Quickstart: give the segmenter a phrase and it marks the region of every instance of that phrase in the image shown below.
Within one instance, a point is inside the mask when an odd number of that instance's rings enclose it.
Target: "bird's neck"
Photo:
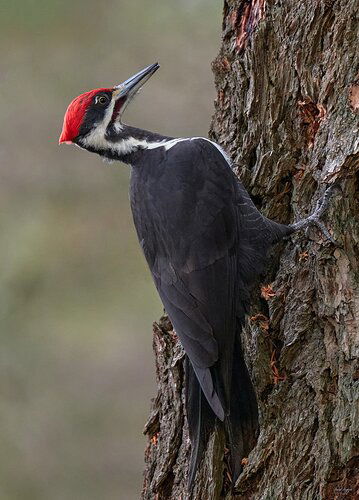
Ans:
[[[134,127],[125,124],[121,124],[121,128],[112,127],[108,131],[106,135],[109,140],[116,142],[128,139],[132,139],[136,141],[144,141],[150,143],[160,142],[164,140],[168,140],[172,139],[171,137],[162,135],[155,132],[152,132],[147,130]]]
[[[165,136],[159,134],[127,125],[121,123],[121,126],[117,125],[108,128],[104,137],[98,139],[90,136],[78,145],[92,152],[94,152],[109,160],[114,160],[121,161],[128,164],[135,165],[147,152],[160,146],[161,144],[174,138]]]

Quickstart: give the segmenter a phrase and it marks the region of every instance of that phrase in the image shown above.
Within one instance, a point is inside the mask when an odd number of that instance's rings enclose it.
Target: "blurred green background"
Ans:
[[[162,310],[136,239],[128,203],[128,169],[120,164],[107,165],[97,156],[57,143],[65,110],[72,98],[89,89],[119,83],[146,65],[158,60],[162,67],[127,110],[125,118],[128,123],[175,136],[206,135],[213,106],[214,88],[210,65],[218,50],[220,41],[221,3],[202,0],[114,1],[0,0],[1,79],[0,194],[0,294],[1,345],[0,350],[0,500],[101,500],[138,498],[142,483],[144,439],[142,431],[155,390],[151,323],[158,318]]]

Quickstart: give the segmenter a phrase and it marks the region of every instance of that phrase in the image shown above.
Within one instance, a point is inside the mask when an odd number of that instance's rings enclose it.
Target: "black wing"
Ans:
[[[178,143],[158,157],[155,165],[144,165],[132,184],[132,207],[138,235],[148,262],[159,294],[194,369],[203,391],[215,414],[222,420],[230,405],[230,386],[232,370],[232,359],[237,317],[242,317],[249,297],[249,287],[260,268],[273,233],[272,224],[258,212],[244,189],[238,181],[224,157],[213,144],[203,139],[194,139]]]
[[[182,141],[168,151],[156,151],[141,167],[134,167],[131,182],[131,203],[137,232],[161,299],[190,361],[186,360],[186,406],[192,450],[188,484],[193,487],[196,470],[215,422],[214,414],[224,422],[231,453],[232,474],[235,482],[241,468],[241,458],[247,455],[254,445],[258,429],[258,413],[255,393],[241,352],[240,331],[248,306],[251,286],[263,268],[267,250],[272,242],[291,232],[288,227],[269,221],[260,214],[221,153],[213,144],[203,139]]]

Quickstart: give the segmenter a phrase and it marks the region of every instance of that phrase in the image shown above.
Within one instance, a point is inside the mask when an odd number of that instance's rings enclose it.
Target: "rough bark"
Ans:
[[[277,221],[289,223],[310,212],[327,184],[337,181],[343,192],[334,198],[326,217],[326,225],[340,245],[336,247],[327,241],[315,230],[294,236],[274,250],[268,272],[253,295],[253,309],[243,333],[243,346],[258,396],[261,432],[256,446],[244,463],[244,469],[236,485],[236,496],[228,490],[228,476],[223,436],[218,431],[212,436],[193,494],[193,499],[350,499],[359,498],[359,261],[359,220],[358,199],[359,177],[359,145],[358,122],[359,98],[358,35],[359,17],[357,0],[269,0],[226,0],[224,6],[223,41],[220,53],[213,65],[218,96],[210,135],[229,153],[237,167],[239,176],[264,214]],[[183,400],[183,352],[168,320],[164,318],[154,326],[154,349],[156,356],[158,391],[145,432],[148,438],[143,499],[185,499],[188,461],[190,450]]]

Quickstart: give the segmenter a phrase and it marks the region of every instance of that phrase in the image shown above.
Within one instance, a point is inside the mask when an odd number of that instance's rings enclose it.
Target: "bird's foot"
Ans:
[[[322,216],[327,209],[329,205],[330,200],[334,193],[339,189],[337,185],[332,185],[327,188],[323,195],[318,201],[316,207],[314,211],[311,215],[306,218],[302,219],[295,223],[288,226],[295,232],[301,230],[305,230],[312,226],[316,226],[329,241],[338,247],[338,244],[333,238],[326,227],[324,225],[321,220]]]

